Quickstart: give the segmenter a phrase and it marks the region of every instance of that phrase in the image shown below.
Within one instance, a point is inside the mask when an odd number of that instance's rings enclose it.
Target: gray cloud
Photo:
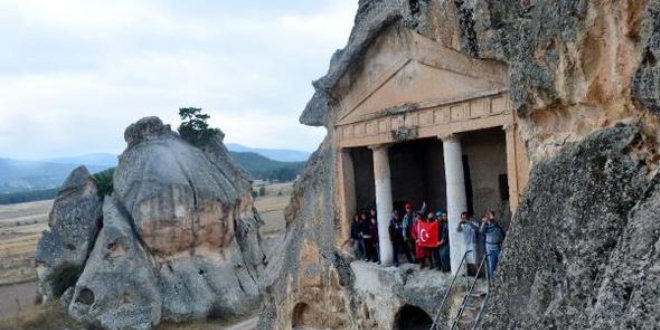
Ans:
[[[94,152],[120,152],[124,146],[122,129],[142,116],[157,115],[176,126],[178,106],[202,106],[212,117],[212,123],[225,131],[227,141],[253,146],[313,150],[325,134],[323,129],[305,127],[297,123],[299,114],[313,92],[310,82],[325,73],[331,54],[344,45],[351,27],[356,4],[354,0],[328,1],[186,1],[138,1],[91,2],[80,0],[44,1],[23,1],[0,2],[0,26],[11,33],[2,43],[7,45],[0,53],[0,132],[9,132],[0,138],[0,157],[43,158]]]

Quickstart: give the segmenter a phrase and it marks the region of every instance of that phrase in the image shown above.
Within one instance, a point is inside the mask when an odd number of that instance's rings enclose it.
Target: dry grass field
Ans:
[[[19,308],[25,309],[33,304],[36,292],[36,273],[34,267],[36,247],[42,232],[47,229],[48,214],[53,204],[53,200],[38,202],[0,206],[0,319],[14,315],[18,312]],[[283,211],[288,203],[292,190],[292,183],[266,184],[258,181],[254,185],[257,189],[265,184],[265,196],[255,197],[255,205],[264,223],[261,229],[261,233],[268,251],[272,251],[271,247],[279,242],[285,227]],[[208,324],[204,323],[195,328],[178,328],[175,324],[170,327],[164,326],[163,329],[207,329]],[[26,317],[37,318],[42,314],[33,311],[31,316]],[[0,322],[0,330],[4,329]]]
[[[22,311],[13,317],[0,321],[0,330],[51,330],[74,329],[101,329],[101,326],[94,326],[84,325],[73,320],[68,316],[64,308],[56,302],[40,306],[33,306]],[[182,324],[164,323],[155,328],[155,330],[250,330],[255,329],[257,321],[256,317],[250,317],[249,319],[243,320],[238,319],[217,321],[211,320]]]
[[[42,231],[47,228],[48,214],[52,206],[53,201],[41,201],[38,202],[0,206],[0,285],[4,285],[29,281],[36,279],[36,273],[34,269],[34,259],[37,243]]]

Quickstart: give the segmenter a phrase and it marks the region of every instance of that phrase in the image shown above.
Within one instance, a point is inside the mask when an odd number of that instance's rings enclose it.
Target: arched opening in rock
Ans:
[[[431,317],[427,313],[421,309],[417,307],[409,305],[405,305],[398,311],[395,317],[394,326],[395,330],[403,329],[408,330],[416,330],[429,329],[433,322]]]
[[[81,303],[87,305],[91,305],[94,303],[95,299],[94,293],[89,289],[87,288],[83,288],[79,293],[77,299],[76,297],[76,302]]]
[[[293,312],[292,319],[292,325],[294,328],[307,326],[309,322],[308,317],[309,310],[309,306],[305,303],[298,303],[295,307]]]

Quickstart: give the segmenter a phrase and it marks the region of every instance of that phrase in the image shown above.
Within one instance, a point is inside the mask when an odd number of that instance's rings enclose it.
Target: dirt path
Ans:
[[[19,311],[19,303],[21,308],[25,308],[33,305],[35,300],[37,284],[36,280],[35,282],[29,282],[21,284],[2,286],[0,286],[0,319],[2,319],[13,316]]]

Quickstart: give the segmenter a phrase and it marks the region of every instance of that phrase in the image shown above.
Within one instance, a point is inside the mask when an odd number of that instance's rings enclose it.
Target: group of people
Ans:
[[[389,236],[392,243],[394,266],[399,266],[399,254],[403,253],[409,263],[418,263],[422,267],[434,268],[443,272],[450,272],[449,225],[447,215],[445,211],[427,212],[427,207],[425,202],[418,212],[413,211],[413,205],[407,202],[404,206],[406,212],[402,215],[396,209],[392,215],[389,225]],[[471,217],[467,212],[463,212],[457,230],[462,233],[464,242],[469,253],[466,259],[469,271],[476,275],[476,265],[481,259],[485,253],[487,257],[487,270],[490,277],[494,277],[505,233],[495,216],[495,212],[491,211],[482,215],[480,222]],[[364,211],[357,213],[351,226],[351,235],[354,251],[358,259],[380,263],[378,240],[377,213],[372,209],[368,212]]]
[[[467,212],[463,212],[457,230],[463,234],[463,238],[467,251],[466,262],[468,269],[468,273],[476,274],[478,265],[485,253],[486,257],[486,269],[490,278],[495,276],[496,271],[502,246],[506,233],[497,219],[494,210],[481,215],[481,222],[477,221]]]
[[[373,208],[369,212],[363,211],[355,214],[353,223],[351,225],[351,237],[353,241],[353,246],[355,254],[359,260],[370,261],[380,263],[378,240],[378,233],[376,212]]]
[[[403,251],[409,263],[419,263],[422,269],[423,267],[435,268],[444,272],[450,272],[449,241],[449,235],[447,215],[444,211],[427,212],[426,202],[418,212],[414,212],[411,203],[405,203],[405,212],[402,217],[398,211],[394,211],[389,226],[389,232],[393,248],[393,261],[395,266],[399,265],[398,255]]]

